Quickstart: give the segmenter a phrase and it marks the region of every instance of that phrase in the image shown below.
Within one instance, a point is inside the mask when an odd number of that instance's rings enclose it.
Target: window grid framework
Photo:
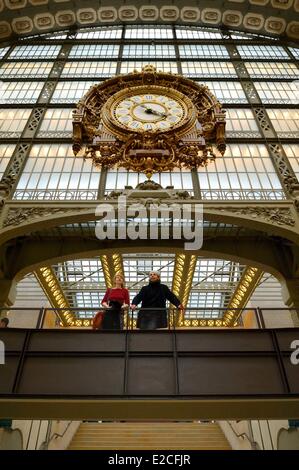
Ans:
[[[117,61],[105,61],[99,62],[95,61],[89,62],[80,61],[76,62],[66,62],[60,77],[73,78],[96,77],[96,76],[101,77],[108,78],[116,74],[117,65]]]
[[[214,31],[200,30],[198,28],[194,28],[190,27],[190,28],[181,27],[177,26],[175,29],[177,39],[188,40],[200,39],[221,40],[222,38],[222,34]]]
[[[145,60],[143,61],[129,61],[131,62],[123,61],[121,63],[120,72],[121,74],[125,74],[133,72],[135,70],[141,71],[144,66],[147,65],[152,65],[156,67],[157,71],[162,71],[167,72],[178,73],[178,67],[177,62],[173,61],[161,61]]]
[[[100,172],[93,167],[90,160],[84,162],[82,158],[74,158],[71,146],[64,144],[36,144],[32,148],[21,177],[19,181],[13,198],[25,200],[32,199],[42,200],[51,199],[65,200],[69,199],[80,200],[92,200],[96,199],[99,184]]]
[[[0,175],[1,179],[13,154],[15,148],[15,144],[0,144]]]
[[[276,200],[285,199],[285,195],[278,177],[265,145],[261,144],[229,144],[224,156],[215,160],[213,164],[198,170],[198,175],[201,191],[201,195],[203,199],[227,199],[231,200],[246,199],[261,200],[265,199]]]
[[[123,168],[114,169],[108,170],[106,185],[106,191],[109,192],[115,189],[122,189],[126,186],[130,186],[134,188],[140,183],[144,182],[146,179],[145,174],[129,171]],[[192,178],[190,171],[184,171],[176,168],[171,172],[165,172],[154,174],[150,179],[159,184],[163,187],[172,186],[176,189],[184,189],[193,192]]]
[[[99,81],[59,81],[56,86],[53,94],[50,101],[52,103],[71,103],[75,104],[88,90],[92,86],[99,83]]]
[[[41,137],[72,137],[72,117],[73,109],[48,109],[45,114],[42,120],[41,125],[36,136]]]
[[[0,78],[4,79],[7,78],[19,78],[22,80],[25,78],[46,78],[50,73],[53,66],[54,62],[6,62],[1,66],[0,71]]]
[[[288,136],[292,138],[299,138],[299,110],[293,109],[267,109],[267,113],[270,118],[272,124],[279,137],[286,137]]]
[[[283,148],[285,152],[292,167],[292,168],[296,175],[299,180],[299,144],[283,144]]]
[[[124,254],[123,257],[124,274],[127,287],[130,288],[130,295],[133,299],[131,291],[132,289],[137,291],[144,285],[148,284],[148,276],[151,271],[156,271],[160,272],[161,278],[161,282],[171,288],[174,268],[175,256],[171,254],[158,254],[157,256],[141,254],[135,255],[131,255]]]
[[[31,45],[25,46],[16,46],[9,55],[9,59],[18,59],[16,60],[25,59],[53,59],[57,57],[61,49],[61,45],[58,46],[54,45]]]
[[[113,58],[117,58],[119,53],[119,45],[107,44],[92,44],[88,45],[74,45],[71,49],[68,58],[72,59],[75,58],[89,58],[89,57],[102,59]]]
[[[251,111],[242,109],[247,100],[235,70],[234,63],[226,54],[225,42],[232,34],[227,33],[224,38],[221,32],[210,31],[206,28],[161,26],[131,26],[118,28],[117,36],[109,36],[110,26],[72,34],[73,50],[81,50],[95,51],[95,45],[87,42],[103,39],[103,44],[97,43],[96,47],[117,47],[121,45],[131,51],[141,46],[151,47],[151,43],[143,44],[130,44],[130,40],[157,40],[154,50],[162,50],[163,56],[160,61],[147,59],[135,60],[131,55],[126,59],[121,52],[118,61],[108,60],[92,60],[92,54],[88,60],[80,59],[73,61],[69,56],[54,90],[50,103],[54,105],[73,105],[84,95],[90,86],[114,75],[119,62],[121,74],[131,72],[135,69],[141,70],[142,66],[151,63],[159,69],[176,73],[181,69],[185,75],[210,85],[218,99],[224,103],[242,105],[235,113],[233,131],[230,127],[230,118],[228,122],[228,138],[244,140],[249,132],[251,139],[262,137],[254,122],[243,114]],[[35,104],[45,83],[35,79],[47,77],[54,63],[53,59],[59,60],[58,55],[63,42],[58,45],[27,45],[25,37],[0,64],[0,71],[4,80],[1,85],[2,104],[8,106]],[[246,36],[240,34],[238,40],[246,40],[247,44],[237,45],[251,78],[268,80],[255,82],[263,102],[267,104],[289,104],[297,92],[290,80],[296,80],[298,72],[295,62],[279,44],[249,46]],[[216,199],[216,191],[226,191],[219,198],[229,197],[235,199],[239,197],[280,199],[285,197],[282,190],[273,180],[273,167],[269,174],[271,188],[261,190],[261,181],[254,187],[251,172],[247,176],[247,180],[251,180],[250,189],[246,188],[241,195],[239,186],[232,188],[224,177],[224,186],[230,186],[226,189],[220,188],[217,181],[213,190],[212,178],[209,184],[201,184],[202,197]],[[65,125],[65,118],[61,116],[61,127],[57,118],[51,129],[46,130],[46,115],[37,136],[44,139],[57,138],[59,129],[61,138],[69,138],[70,127]],[[172,176],[164,174],[157,178],[162,186],[171,185],[192,191],[191,175],[175,172]],[[193,60],[182,60],[176,52],[172,60],[167,61],[168,55],[163,51],[175,51],[177,47],[184,54],[187,50],[198,56],[199,51],[214,51],[204,62],[197,57]],[[292,118],[287,120],[287,132],[278,131],[278,138],[298,139],[298,130],[288,127],[293,125],[298,116],[292,114]],[[283,121],[277,111],[281,111],[283,118],[287,111],[282,106],[281,110],[269,109],[270,114],[275,111],[274,121]],[[225,56],[215,60],[215,49],[224,52]],[[222,40],[223,44],[207,44],[208,40]],[[235,111],[228,106],[228,118]],[[144,180],[143,175],[137,175],[137,181]],[[43,43],[51,36],[42,35]],[[60,40],[61,33],[51,38]],[[205,175],[205,169],[200,169],[199,174]],[[294,48],[289,48],[292,54],[298,51]],[[130,186],[129,177],[122,175],[121,178],[126,178]],[[136,182],[136,175],[132,174],[132,180]],[[235,122],[239,125],[237,136]],[[260,39],[259,35],[252,35],[253,38]],[[112,44],[115,38],[118,44]],[[109,187],[113,186],[108,179]],[[270,38],[263,38],[269,42]],[[6,48],[5,53],[10,49]]]
[[[5,56],[9,49],[9,47],[0,47],[0,59],[1,59]]]
[[[26,125],[32,110],[30,109],[20,109],[6,108],[4,109],[0,109],[0,138],[14,138],[20,137]]]
[[[290,79],[294,79],[299,78],[299,71],[297,67],[294,63],[280,62],[243,62],[249,74],[253,78],[271,78]]]
[[[153,25],[149,27],[145,26],[127,26],[125,30],[125,40],[134,39],[173,39],[173,31],[171,26],[165,26],[161,27]]]
[[[299,88],[297,84],[293,82],[254,82],[254,85],[258,93],[260,98],[263,103],[278,104],[284,104],[299,105]]]
[[[110,26],[110,27],[105,28],[101,28],[94,30],[78,32],[76,35],[76,40],[82,40],[80,39],[87,40],[92,40],[109,39],[113,40],[114,39],[120,39],[122,35],[122,29],[123,28]]]
[[[44,85],[44,82],[24,81],[17,82],[11,81],[9,82],[2,82],[2,86],[0,90],[0,104],[27,104],[31,103],[34,104],[37,100]]]
[[[269,58],[278,60],[280,59],[285,60],[289,60],[289,57],[286,51],[281,46],[249,45],[238,45],[236,46],[241,58],[246,59],[269,59]]]
[[[166,58],[164,59],[172,58],[176,58],[175,49],[174,45],[160,44],[132,44],[130,45],[124,45],[122,57],[125,59],[130,58],[142,58],[146,57],[151,58]]]
[[[198,82],[207,86],[221,103],[248,103],[246,95],[242,87],[241,82],[233,81],[205,81],[199,80]]]
[[[219,78],[237,78],[237,74],[235,70],[234,66],[232,62],[205,62],[185,61],[181,61],[182,74],[185,76],[194,79],[203,77]]]
[[[181,59],[192,58],[190,59],[197,58],[221,58],[219,59],[229,58],[229,53],[225,46],[219,45],[199,45],[192,44],[188,45],[179,45],[179,54]]]

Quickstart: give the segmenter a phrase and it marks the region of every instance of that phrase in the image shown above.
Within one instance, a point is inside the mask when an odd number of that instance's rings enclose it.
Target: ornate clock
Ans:
[[[207,87],[195,83],[181,76],[158,72],[151,66],[146,66],[143,71],[113,78],[91,88],[84,98],[80,100],[74,113],[73,126],[73,150],[76,155],[85,143],[84,158],[91,158],[96,166],[110,167],[116,165],[144,173],[149,177],[155,172],[167,171],[177,167],[193,168],[206,165],[210,161],[214,160],[216,150],[223,154],[225,150],[225,115],[219,103]]]
[[[122,90],[111,97],[103,107],[102,117],[105,125],[113,131],[126,132],[135,132],[139,133],[150,132],[155,133],[186,129],[186,126],[193,126],[196,119],[196,111],[191,101],[183,94],[175,90],[169,90],[165,87],[153,85],[145,86],[135,87],[130,90]]]

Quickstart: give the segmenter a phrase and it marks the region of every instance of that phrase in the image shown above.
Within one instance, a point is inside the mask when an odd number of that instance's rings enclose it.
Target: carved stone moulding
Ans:
[[[16,226],[28,222],[33,222],[34,220],[56,215],[60,215],[72,212],[73,213],[79,212],[86,211],[86,208],[82,208],[78,209],[74,208],[66,208],[48,207],[46,208],[40,207],[22,208],[16,207],[18,208],[10,208],[6,217],[3,223],[4,228],[11,226]]]
[[[271,0],[271,3],[274,8],[287,10],[288,9],[293,5],[294,0]]]
[[[0,12],[3,10],[4,6],[4,0],[0,0]]]
[[[15,10],[20,9],[25,7],[27,3],[27,0],[5,0],[5,4],[7,8],[11,10]]]
[[[139,16],[142,21],[157,21],[159,18],[159,10],[156,6],[152,5],[143,5],[139,10]]]
[[[244,27],[249,29],[252,30],[256,31],[261,30],[264,24],[264,19],[263,15],[254,13],[249,13],[244,16],[243,23]]]
[[[78,10],[76,14],[77,20],[79,23],[84,25],[87,24],[91,24],[96,22],[97,20],[97,15],[95,10],[91,8],[82,8]]]
[[[12,32],[11,27],[9,23],[5,21],[0,21],[0,38],[10,37],[8,36],[10,36]]]
[[[297,21],[293,21],[289,23],[287,27],[286,32],[290,37],[295,39],[299,39],[299,22]]]
[[[119,19],[122,21],[136,21],[138,17],[138,9],[134,6],[132,5],[128,6],[123,6],[119,8],[118,13]]]
[[[48,2],[48,0],[29,0],[29,4],[30,3],[35,6],[47,4]]]
[[[118,16],[117,17],[117,12],[116,8],[112,7],[102,7],[98,9],[98,17],[100,21],[100,22],[105,23],[116,21]]]
[[[25,34],[31,32],[33,29],[33,22],[31,18],[29,17],[20,17],[12,20],[12,28],[15,33],[20,34]]]
[[[286,27],[286,21],[282,18],[275,17],[271,16],[266,19],[265,22],[264,26],[265,30],[271,34],[281,34],[285,31]]]
[[[221,12],[219,9],[211,8],[206,8],[202,10],[201,17],[201,21],[204,23],[215,25],[215,24],[219,24],[221,21]]]
[[[249,4],[250,3],[254,5],[258,5],[263,6],[269,3],[270,0],[249,0]]]
[[[228,207],[217,207],[217,211],[232,213],[243,216],[249,217],[253,219],[261,219],[269,223],[281,226],[286,225],[284,226],[294,227],[296,223],[292,212],[290,208],[281,208],[273,207],[275,208],[252,207],[240,208],[232,207],[226,206]]]
[[[242,23],[243,16],[242,13],[234,10],[228,10],[224,12],[222,16],[222,21],[226,26],[237,27]]]
[[[167,6],[165,6],[161,7],[160,12],[160,16],[163,21],[172,21],[170,22],[176,21],[178,20],[180,13],[180,11],[178,7],[171,5]]]
[[[71,10],[64,10],[59,12],[55,15],[55,17],[56,21],[59,26],[64,27],[70,26],[76,23],[76,18],[75,13]]]
[[[299,0],[295,0],[294,7],[295,11],[298,12],[299,12]]]
[[[200,11],[198,8],[190,7],[184,7],[181,9],[180,16],[182,21],[183,21],[194,23],[192,22],[196,23],[199,22],[200,18]]]
[[[40,30],[44,30],[48,29],[53,28],[55,24],[55,20],[52,14],[48,13],[41,13],[43,14],[38,14],[34,16],[33,21],[36,28]]]

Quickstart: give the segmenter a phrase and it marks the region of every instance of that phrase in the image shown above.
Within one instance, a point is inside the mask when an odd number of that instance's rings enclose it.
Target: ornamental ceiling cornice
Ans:
[[[299,0],[190,0],[186,3],[182,0],[163,1],[153,0],[147,4],[142,1],[136,1],[117,0],[113,2],[109,1],[86,0],[83,2],[79,0],[0,0],[0,42],[5,42],[17,37],[23,37],[68,29],[72,27],[78,28],[124,24],[158,24],[185,24],[197,26],[218,27],[222,26],[241,31],[277,37],[285,37],[294,41],[299,41]]]

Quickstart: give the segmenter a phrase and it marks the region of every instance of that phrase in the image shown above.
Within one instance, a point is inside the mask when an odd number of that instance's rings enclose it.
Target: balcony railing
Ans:
[[[229,309],[229,313],[234,312],[234,321],[226,322],[226,315],[228,308],[223,307],[215,308],[211,307],[191,308],[186,308],[184,312],[172,307],[167,307],[168,327],[169,330],[212,328],[240,328],[244,329],[291,328],[298,326],[299,322],[299,309],[291,308],[257,308]],[[49,329],[56,328],[82,328],[91,329],[93,318],[101,307],[53,308],[44,307],[38,308],[15,308],[13,307],[0,309],[0,317],[6,316],[10,319],[9,328],[28,328],[37,329],[44,328]],[[127,330],[136,329],[138,312],[140,308],[136,308],[135,312],[130,309],[125,310],[122,319],[122,329]],[[71,318],[71,322],[63,321],[67,318]],[[154,310],[159,311],[156,307]]]

